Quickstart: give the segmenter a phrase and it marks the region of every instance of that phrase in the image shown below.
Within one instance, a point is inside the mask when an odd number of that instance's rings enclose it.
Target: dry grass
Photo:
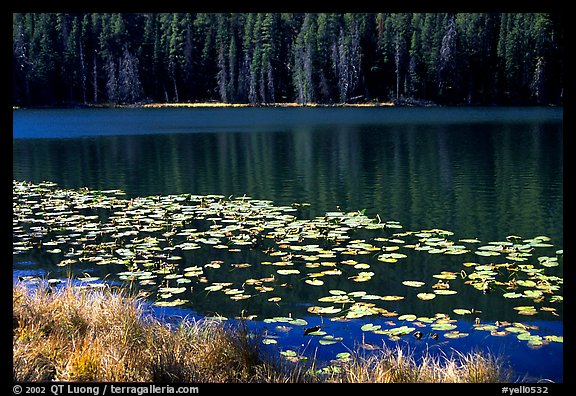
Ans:
[[[366,356],[358,355],[349,362],[341,365],[339,371],[327,375],[317,373],[317,362],[293,365],[263,352],[260,335],[251,333],[243,323],[232,326],[209,320],[192,321],[184,320],[177,326],[168,324],[145,313],[140,301],[109,289],[88,290],[66,287],[53,291],[45,286],[29,290],[21,285],[14,285],[13,290],[13,375],[14,381],[48,381],[181,382],[444,382],[511,382],[496,358],[479,353],[440,358],[424,355],[419,362],[403,349],[390,349]]]
[[[400,347],[390,348],[385,348],[377,354],[371,354],[366,357],[358,356],[342,366],[340,372],[332,376],[328,381],[351,383],[485,383],[512,382],[512,372],[503,368],[502,362],[495,356],[478,352],[466,354],[456,352],[451,356],[435,356],[429,353],[425,353],[418,359],[409,351]]]

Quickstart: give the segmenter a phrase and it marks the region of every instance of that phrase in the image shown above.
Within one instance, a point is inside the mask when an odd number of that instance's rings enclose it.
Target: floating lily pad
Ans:
[[[328,307],[324,307],[313,306],[309,307],[308,307],[307,311],[311,313],[318,314],[334,314],[339,312],[343,309],[332,306]]]
[[[563,343],[563,336],[547,335],[548,336],[544,336],[544,339],[548,341],[555,342]]]
[[[442,273],[438,274],[434,274],[433,277],[444,280],[453,280],[457,278],[457,274],[453,272],[449,272],[443,271]]]
[[[404,297],[402,296],[391,295],[381,296],[381,300],[386,301],[398,301],[404,299]]]
[[[534,306],[519,306],[512,308],[517,311],[518,314],[525,315],[533,315],[537,314],[537,311]]]
[[[409,334],[414,331],[416,330],[416,328],[407,326],[402,326],[390,329],[387,330],[388,334],[392,335],[393,336],[401,336]]]
[[[331,335],[325,335],[318,341],[320,345],[330,345],[335,344],[343,340],[343,338],[341,337],[335,337]]]
[[[469,334],[470,333],[465,333],[458,331],[451,331],[444,333],[444,337],[452,339],[462,338],[468,336]]]
[[[343,362],[347,362],[347,361],[351,360],[351,354],[348,352],[341,352],[336,355],[336,359]]]
[[[543,293],[539,290],[534,290],[528,289],[530,290],[524,290],[523,294],[526,297],[535,299],[541,297]]]
[[[508,298],[510,299],[522,297],[524,296],[523,294],[514,292],[510,292],[508,293],[504,293],[503,296],[504,298]]]
[[[280,352],[281,355],[287,357],[296,357],[298,355],[295,351],[291,350],[285,350]]]
[[[301,272],[297,269],[280,269],[276,271],[278,274],[283,275],[299,274]]]
[[[431,329],[438,331],[448,331],[453,330],[457,328],[457,326],[451,323],[441,322],[438,322],[431,324]]]
[[[361,325],[361,330],[367,332],[365,331],[370,331],[379,330],[381,327],[381,325],[376,325],[369,323],[362,326]]]
[[[422,300],[430,300],[435,298],[436,296],[436,294],[432,293],[418,293],[416,297]]]
[[[409,280],[405,280],[407,281],[404,281],[401,283],[407,286],[414,287],[420,287],[426,284],[425,283],[425,282]]]
[[[324,284],[324,282],[322,280],[318,279],[307,279],[306,278],[305,283],[315,286],[320,286]]]
[[[438,295],[450,295],[457,294],[457,292],[456,290],[448,289],[437,289],[433,291],[435,292],[434,293]]]
[[[154,305],[160,307],[173,307],[183,305],[189,302],[188,300],[178,299],[171,301],[158,301],[153,304]]]

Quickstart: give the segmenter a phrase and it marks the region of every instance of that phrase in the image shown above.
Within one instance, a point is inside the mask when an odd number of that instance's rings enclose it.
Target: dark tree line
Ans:
[[[13,103],[20,106],[41,105],[201,101],[212,100],[234,103],[264,103],[285,102],[312,103],[339,103],[361,101],[411,100],[455,104],[561,104],[563,94],[563,28],[561,16],[556,14],[517,13],[461,14],[442,13],[346,14],[221,13],[213,14],[69,14],[28,13],[13,15]]]

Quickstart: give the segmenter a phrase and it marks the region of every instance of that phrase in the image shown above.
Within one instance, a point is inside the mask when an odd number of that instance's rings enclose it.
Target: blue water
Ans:
[[[311,203],[300,212],[309,218],[334,210],[366,210],[366,214],[400,222],[406,231],[439,227],[456,233],[453,238],[478,238],[485,242],[499,240],[511,235],[551,237],[556,249],[563,249],[563,109],[553,108],[243,108],[221,109],[135,109],[19,110],[13,112],[13,176],[15,180],[52,181],[64,188],[123,189],[129,197],[171,194],[221,194],[273,200],[276,204]],[[301,284],[283,293],[281,307],[253,301],[251,308],[263,318],[291,313],[306,320],[309,327],[321,324],[327,333],[345,338],[342,342],[331,346],[319,346],[317,337],[303,336],[303,328],[295,326],[287,333],[274,330],[279,323],[249,322],[251,326],[277,338],[278,344],[266,346],[272,349],[291,349],[329,361],[336,353],[357,349],[362,341],[375,345],[390,344],[387,337],[359,330],[366,323],[386,325],[387,318],[372,317],[341,323],[306,313],[305,308],[333,287],[352,291],[331,278],[322,291]],[[513,334],[503,337],[490,336],[486,331],[474,330],[472,318],[458,321],[458,330],[470,334],[462,339],[402,337],[398,343],[414,350],[450,354],[453,348],[464,352],[479,347],[503,356],[521,375],[563,381],[563,344],[554,342],[533,350]],[[467,289],[457,295],[422,303],[410,292],[399,305],[386,304],[386,309],[429,316],[437,312],[451,312],[453,307],[482,309],[482,321],[518,321],[539,327],[538,334],[563,335],[563,314],[556,318],[551,316],[521,317],[511,309],[516,303]],[[379,295],[404,293],[401,279],[420,279],[459,264],[458,259],[413,254],[399,270],[380,276],[368,291]],[[217,313],[234,318],[245,305],[194,293],[191,308],[164,310],[165,314],[201,316]],[[14,257],[13,278],[29,275],[66,277],[53,261]],[[104,278],[109,268],[84,268],[80,269]],[[195,264],[206,261],[213,251],[197,257]],[[564,270],[560,266],[551,272],[562,275]]]

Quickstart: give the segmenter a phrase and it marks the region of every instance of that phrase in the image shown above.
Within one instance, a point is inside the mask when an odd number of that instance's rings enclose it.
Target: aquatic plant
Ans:
[[[82,288],[100,288],[120,282],[126,288],[135,291],[158,307],[188,307],[195,310],[202,301],[214,300],[238,317],[302,326],[306,320],[290,315],[284,323],[279,315],[268,315],[282,304],[286,308],[298,298],[304,298],[300,314],[313,314],[330,321],[348,321],[386,317],[390,322],[361,329],[394,341],[415,331],[406,321],[441,332],[448,340],[463,337],[471,331],[486,331],[493,336],[508,336],[511,332],[498,323],[482,323],[457,332],[452,314],[462,317],[483,315],[477,308],[454,305],[452,312],[439,312],[421,321],[421,315],[405,312],[402,303],[407,297],[433,308],[437,302],[464,291],[509,301],[519,301],[510,308],[516,322],[535,315],[554,318],[562,316],[562,277],[563,249],[556,248],[550,238],[542,235],[527,238],[511,235],[500,241],[483,242],[476,238],[452,238],[454,233],[444,229],[406,230],[396,221],[369,217],[362,211],[332,211],[313,218],[298,216],[303,205],[277,206],[271,201],[252,198],[186,194],[127,198],[121,190],[62,189],[52,182],[34,183],[13,181],[13,256],[41,261],[74,277]],[[427,256],[456,263],[435,272],[429,278],[400,280],[394,284],[394,293],[383,295],[373,292],[369,286],[400,272],[403,265],[414,255]],[[533,328],[531,333],[518,338],[534,348],[563,340],[562,336],[538,333]],[[348,342],[339,334],[326,334],[316,340],[319,346]],[[272,330],[262,341],[270,346],[277,342]],[[48,276],[54,285],[65,277],[61,274]],[[205,315],[227,319],[218,312],[199,312]],[[201,261],[201,252],[207,252],[211,259]],[[23,281],[38,281],[34,276],[24,276]],[[104,276],[93,275],[94,269],[102,270]],[[260,308],[251,312],[257,300]]]

